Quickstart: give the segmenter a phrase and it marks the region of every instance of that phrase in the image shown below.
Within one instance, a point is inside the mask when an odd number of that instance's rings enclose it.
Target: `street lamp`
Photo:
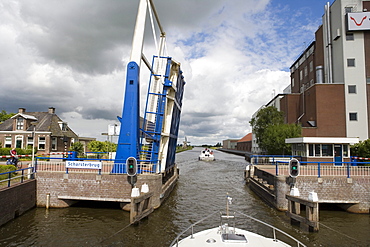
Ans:
[[[35,131],[37,123],[36,122],[32,122],[31,125],[33,126],[32,135],[32,157],[31,166],[34,167],[34,163],[35,151]]]

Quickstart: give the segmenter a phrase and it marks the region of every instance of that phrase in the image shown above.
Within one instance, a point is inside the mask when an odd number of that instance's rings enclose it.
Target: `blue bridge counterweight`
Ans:
[[[139,158],[139,153],[140,137],[139,133],[140,129],[140,120],[139,107],[140,103],[139,94],[139,80],[140,68],[136,62],[130,62],[127,66],[126,85],[122,115],[122,118],[118,118],[120,122],[120,132],[119,136],[118,143],[114,165],[111,173],[127,173],[126,164],[126,160],[130,157]]]

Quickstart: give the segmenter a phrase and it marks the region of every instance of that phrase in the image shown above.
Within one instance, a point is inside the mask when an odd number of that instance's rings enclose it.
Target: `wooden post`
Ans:
[[[130,224],[134,224],[139,222],[142,219],[146,217],[155,210],[153,208],[151,203],[151,199],[154,193],[153,192],[149,192],[136,197],[132,197],[131,200],[130,220]]]
[[[288,210],[285,214],[291,218],[291,222],[299,222],[301,227],[302,228],[309,231],[318,231],[319,229],[319,206],[318,208],[319,203],[307,200],[295,196],[285,195],[288,200]],[[300,204],[302,204],[306,206],[306,217],[301,216],[300,213]]]

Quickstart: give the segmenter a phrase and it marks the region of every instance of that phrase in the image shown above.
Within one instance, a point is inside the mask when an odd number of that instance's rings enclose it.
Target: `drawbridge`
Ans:
[[[118,118],[121,124],[116,153],[112,174],[123,174],[128,173],[127,162],[134,160],[137,164],[137,171],[134,173],[165,173],[172,169],[175,165],[175,157],[185,81],[179,63],[165,54],[166,48],[165,42],[166,36],[158,17],[158,15],[152,0],[140,0],[133,39],[130,61],[127,66],[126,79],[126,83],[122,116]],[[150,19],[154,38],[154,42],[157,48],[157,54],[154,55],[151,64],[143,54],[143,50],[145,23],[148,12]],[[141,63],[142,61],[150,72],[146,102],[144,113],[143,121],[140,121],[140,85]],[[156,30],[159,30],[159,38],[156,38]]]

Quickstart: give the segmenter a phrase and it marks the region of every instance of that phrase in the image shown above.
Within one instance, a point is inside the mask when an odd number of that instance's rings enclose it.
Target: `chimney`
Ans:
[[[26,112],[26,109],[24,108],[19,108],[18,113],[22,113],[21,114]]]
[[[49,107],[48,113],[53,114],[55,113],[55,108],[53,107]]]

